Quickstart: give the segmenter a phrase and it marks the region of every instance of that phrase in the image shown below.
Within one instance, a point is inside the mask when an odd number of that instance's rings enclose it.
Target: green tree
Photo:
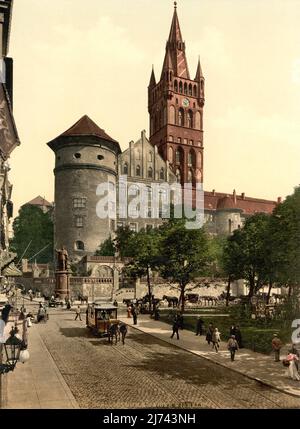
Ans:
[[[116,252],[116,249],[115,244],[110,235],[109,238],[104,241],[99,247],[97,251],[95,252],[95,256],[114,256]]]
[[[198,277],[206,271],[211,260],[208,243],[208,239],[203,229],[187,229],[185,225],[185,219],[171,219],[168,223],[161,228],[161,232],[162,236],[160,246],[159,270],[162,277],[178,285],[180,296],[181,310],[184,311],[185,300],[184,297],[188,284],[192,283]]]
[[[244,227],[234,231],[232,235],[228,238],[224,249],[223,264],[224,269],[227,274],[230,281],[236,279],[243,279],[247,280],[249,287],[249,300],[270,278],[272,271],[273,262],[269,252],[270,243],[269,239],[270,225],[270,216],[266,214],[257,214],[246,220]]]
[[[146,276],[147,280],[148,292],[149,298],[152,292],[151,283],[151,274],[157,266],[157,260],[161,236],[158,229],[150,229],[146,230],[142,229],[137,233],[131,236],[128,244],[130,249],[132,249],[131,256],[133,256],[133,260],[126,265],[126,274],[136,279]],[[152,306],[151,299],[150,301],[150,312]]]
[[[295,188],[294,193],[287,197],[285,201],[277,206],[274,211],[271,218],[270,235],[272,238],[273,259],[276,269],[275,274],[275,278],[278,283],[289,287],[289,296],[293,288],[296,292],[299,290],[300,282],[300,196],[300,186]]]
[[[134,256],[135,252],[134,240],[131,239],[138,233],[131,231],[129,227],[125,226],[126,227],[119,227],[116,232],[116,236],[114,240],[113,239],[115,248],[119,254],[120,257],[130,257]]]
[[[40,208],[29,205],[24,205],[19,211],[18,217],[16,217],[13,223],[13,229],[14,235],[10,243],[10,249],[17,254],[18,258],[34,259],[39,263],[48,263],[53,261],[53,223],[49,213],[44,213]]]

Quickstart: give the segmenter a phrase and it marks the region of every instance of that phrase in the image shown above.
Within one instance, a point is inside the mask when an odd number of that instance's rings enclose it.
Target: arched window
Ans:
[[[183,86],[181,80],[179,83],[179,93],[182,93],[183,91]]]
[[[153,176],[153,171],[152,167],[149,167],[148,170],[148,178],[152,178]]]
[[[178,83],[176,79],[174,82],[174,91],[177,92],[178,92]]]
[[[75,244],[75,250],[84,251],[85,249],[84,243],[81,241],[76,241]]]
[[[181,163],[183,159],[183,155],[182,150],[178,149],[177,148],[175,156],[176,158],[176,163]]]
[[[180,107],[178,114],[178,125],[180,126],[184,126],[184,110],[181,108]]]
[[[189,84],[189,95],[192,96],[192,84]]]
[[[202,129],[201,128],[201,114],[198,110],[198,112],[196,112],[195,119],[195,128],[198,130]]]
[[[181,183],[181,174],[180,169],[176,169],[176,178],[178,183]]]
[[[151,151],[149,151],[148,161],[152,162],[153,160],[153,152]]]
[[[195,167],[196,165],[196,156],[194,151],[192,149],[188,154],[188,165],[191,166]]]
[[[141,176],[141,169],[140,165],[137,165],[136,170],[136,176]]]
[[[123,174],[128,175],[128,163],[126,163],[128,162],[124,163],[123,170]]]
[[[193,114],[191,110],[189,110],[187,116],[187,124],[189,128],[193,128]]]
[[[170,124],[175,124],[175,107],[171,105],[169,110],[170,112]]]
[[[170,159],[168,159],[170,163],[173,163],[173,148],[171,147],[169,147],[168,152],[168,158]]]
[[[165,176],[164,172],[164,168],[162,167],[160,171],[160,179],[163,180],[164,180]]]
[[[187,83],[184,83],[184,94],[187,95]]]
[[[197,87],[198,86],[194,85],[193,90],[193,96],[196,97],[197,95]]]

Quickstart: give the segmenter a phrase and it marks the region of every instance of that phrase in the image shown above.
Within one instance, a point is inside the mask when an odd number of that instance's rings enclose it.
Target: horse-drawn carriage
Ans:
[[[88,304],[86,315],[86,324],[88,328],[92,330],[93,334],[98,335],[101,337],[108,335],[108,331],[111,326],[119,323],[117,316],[117,307],[110,302],[99,302],[97,301],[91,304]]]

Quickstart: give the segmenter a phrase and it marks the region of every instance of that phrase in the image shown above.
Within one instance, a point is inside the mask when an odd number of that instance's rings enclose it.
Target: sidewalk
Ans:
[[[137,325],[133,325],[132,319],[120,316],[120,320],[132,327],[161,340],[204,358],[224,367],[235,371],[247,377],[258,381],[285,393],[300,397],[300,382],[294,381],[288,378],[285,374],[287,369],[283,366],[281,362],[274,362],[274,355],[270,356],[248,350],[243,348],[236,353],[235,361],[231,362],[229,353],[227,349],[227,343],[221,342],[219,352],[212,351],[212,347],[208,345],[205,340],[205,336],[196,336],[193,332],[186,330],[179,330],[180,339],[178,341],[175,336],[171,340],[172,326],[165,323],[151,319],[149,315],[139,315]],[[287,348],[282,350],[282,356],[286,356]]]
[[[64,380],[41,338],[35,325],[29,328],[28,337],[28,350],[30,354],[30,360],[24,364],[18,363],[14,371],[7,374],[7,403],[5,408],[14,409],[74,409],[79,407],[68,386]]]

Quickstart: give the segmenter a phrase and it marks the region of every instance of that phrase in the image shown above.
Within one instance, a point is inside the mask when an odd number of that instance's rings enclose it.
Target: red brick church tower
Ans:
[[[170,165],[181,184],[189,182],[195,183],[203,181],[203,108],[205,99],[204,94],[205,81],[199,59],[195,80],[191,79],[185,52],[185,43],[182,38],[177,12],[177,3],[175,2],[174,13],[169,37],[166,46],[166,52],[160,80],[157,84],[153,69],[148,89],[148,109],[150,116],[150,141],[153,146],[157,146],[159,152],[165,160],[169,161]]]

